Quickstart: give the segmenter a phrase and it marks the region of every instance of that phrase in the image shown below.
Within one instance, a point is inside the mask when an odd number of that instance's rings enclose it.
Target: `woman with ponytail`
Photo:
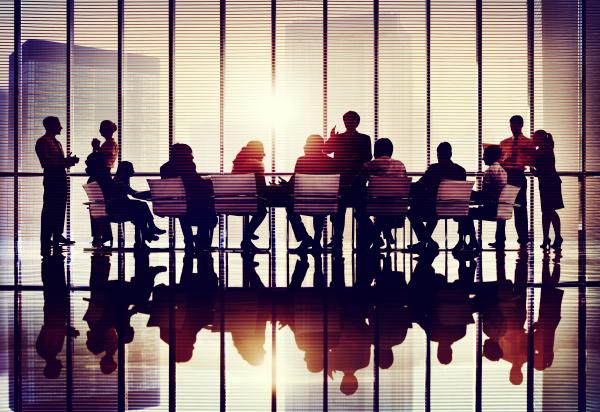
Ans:
[[[536,148],[534,158],[534,173],[537,177],[540,196],[540,201],[542,212],[542,220],[543,242],[540,247],[547,250],[551,247],[556,250],[560,250],[563,239],[561,236],[560,227],[561,223],[557,210],[564,208],[561,186],[561,180],[556,170],[555,164],[554,143],[552,135],[543,130],[537,130],[533,136],[533,143]],[[554,243],[550,243],[549,231],[552,224],[555,234]]]

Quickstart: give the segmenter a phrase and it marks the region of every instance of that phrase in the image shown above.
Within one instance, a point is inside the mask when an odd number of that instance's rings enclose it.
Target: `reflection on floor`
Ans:
[[[531,410],[536,409],[597,410],[600,398],[591,388],[597,383],[599,335],[593,326],[600,313],[597,288],[583,283],[562,282],[560,254],[528,251],[495,253],[485,251],[481,257],[445,253],[417,256],[400,252],[330,253],[311,255],[285,255],[286,270],[275,273],[276,260],[269,254],[203,253],[198,255],[179,253],[83,252],[66,249],[40,260],[41,285],[6,286],[1,289],[3,341],[0,384],[7,395],[0,405],[5,410],[123,410],[127,409],[176,410],[369,410],[470,409]],[[89,275],[88,285],[72,281]],[[90,267],[72,263],[86,259]]]

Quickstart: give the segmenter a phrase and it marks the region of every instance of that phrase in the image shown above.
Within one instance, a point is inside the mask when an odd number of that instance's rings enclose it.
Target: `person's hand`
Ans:
[[[282,185],[289,184],[289,181],[288,181],[284,179],[280,176],[278,177],[279,181],[278,183]]]
[[[99,147],[101,143],[99,139],[97,138],[93,138],[91,142],[91,146],[94,147],[92,148]]]
[[[335,126],[331,129],[330,134],[330,138],[332,138],[338,134],[336,131],[336,126],[334,125]]]

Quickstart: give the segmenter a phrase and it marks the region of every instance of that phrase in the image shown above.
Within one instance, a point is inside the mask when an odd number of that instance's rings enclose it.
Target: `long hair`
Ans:
[[[547,132],[541,129],[534,132],[534,143],[536,141],[540,143],[540,147],[543,144],[546,148],[553,149],[554,147],[554,142],[552,134]],[[539,138],[535,138],[538,137],[539,135]]]

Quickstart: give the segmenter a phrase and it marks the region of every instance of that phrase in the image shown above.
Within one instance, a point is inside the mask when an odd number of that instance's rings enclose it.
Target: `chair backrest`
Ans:
[[[249,214],[256,213],[258,200],[255,174],[220,174],[211,176],[214,194],[215,208],[217,214],[245,215]]]
[[[394,216],[401,217],[406,215],[408,207],[409,195],[412,178],[408,177],[388,176],[371,176],[368,181],[366,211],[371,216]]]
[[[154,214],[163,217],[179,217],[187,214],[187,204],[185,188],[181,177],[160,179],[146,179],[150,188]]]
[[[339,188],[340,174],[335,174],[329,175],[303,174],[297,173],[294,177],[294,212],[299,214],[316,216],[337,213],[339,200]]]
[[[106,209],[106,205],[104,195],[102,190],[97,181],[82,185],[87,195],[89,201],[88,205],[90,212],[90,216],[95,219],[104,218],[108,216]]]
[[[469,205],[474,181],[464,181],[443,179],[440,183],[438,189],[436,207],[436,214],[440,217],[455,217],[468,216],[469,212]]]
[[[513,210],[520,188],[516,186],[507,184],[503,188],[500,194],[499,198],[497,211],[496,216],[496,220],[509,220],[512,218]]]

